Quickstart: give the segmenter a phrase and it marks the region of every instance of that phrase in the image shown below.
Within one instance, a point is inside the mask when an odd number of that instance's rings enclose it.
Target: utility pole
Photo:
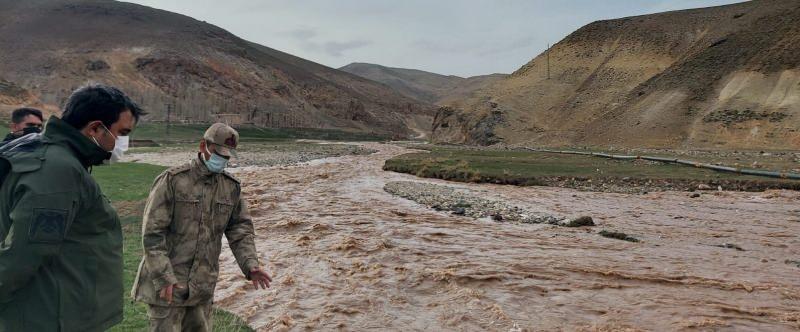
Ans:
[[[168,103],[166,105],[167,109],[166,116],[166,135],[168,139],[170,135],[171,125],[171,118],[172,104]]]
[[[549,81],[550,77],[550,46],[548,42],[547,47],[546,55],[547,65],[547,78]]]

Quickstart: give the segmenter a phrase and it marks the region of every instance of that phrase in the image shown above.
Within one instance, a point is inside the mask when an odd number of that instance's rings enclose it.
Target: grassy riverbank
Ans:
[[[466,182],[507,184],[527,186],[534,185],[566,187],[594,191],[643,191],[666,190],[691,190],[707,186],[714,189],[721,187],[726,190],[758,191],[768,189],[800,189],[800,181],[793,181],[717,172],[710,170],[642,160],[630,161],[611,160],[597,157],[525,151],[470,149],[454,147],[429,146],[429,151],[402,155],[389,160],[384,165],[385,170],[406,173],[424,177]]]

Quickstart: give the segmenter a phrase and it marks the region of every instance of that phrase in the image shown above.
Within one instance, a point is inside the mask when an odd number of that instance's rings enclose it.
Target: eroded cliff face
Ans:
[[[177,14],[128,3],[86,0],[22,1],[0,0],[0,72],[4,79],[25,90],[44,104],[57,108],[73,89],[89,81],[97,81],[117,85],[148,109],[152,120],[163,120],[169,106],[172,119],[193,122],[208,122],[223,119],[265,126],[284,127],[338,128],[403,137],[419,136],[421,131],[429,131],[431,127],[416,125],[431,122],[436,107],[401,95],[383,85],[243,40],[218,27]]]
[[[541,54],[506,79],[490,86],[475,96],[453,105],[451,111],[437,115],[432,138],[436,142],[484,144],[489,133],[494,140],[514,144],[545,145],[642,146],[682,148],[763,149],[792,149],[800,146],[800,33],[800,2],[764,0],[726,6],[672,12],[591,23],[568,36],[552,47],[549,56],[551,78],[547,79],[547,54]],[[489,132],[477,125],[491,110],[502,113],[504,121]]]

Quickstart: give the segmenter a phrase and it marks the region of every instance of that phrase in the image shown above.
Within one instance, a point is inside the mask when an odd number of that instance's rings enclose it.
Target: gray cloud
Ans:
[[[285,35],[299,43],[303,49],[313,52],[323,52],[328,55],[334,57],[342,57],[345,52],[371,45],[373,42],[368,40],[326,41],[317,39],[322,39],[318,30],[319,29],[304,27],[286,31]]]
[[[554,44],[578,28],[593,21],[681,9],[694,8],[734,3],[742,0],[548,0],[339,0],[227,0],[223,2],[215,0],[125,0],[184,14],[217,25],[245,39],[335,68],[354,62],[369,62],[395,67],[413,68],[445,74],[468,76],[499,72],[511,73],[545,50],[547,44]]]
[[[421,50],[432,53],[459,53],[468,52],[476,49],[476,45],[474,43],[468,42],[448,40],[443,41],[425,40],[417,40],[410,44],[411,48]]]
[[[323,48],[327,54],[336,57],[341,57],[345,51],[347,51],[364,47],[373,44],[373,42],[365,40],[352,40],[354,41],[341,42],[337,42],[333,41],[324,43]]]
[[[287,31],[286,34],[292,38],[301,41],[307,41],[313,38],[318,34],[316,30],[311,28],[300,28]]]

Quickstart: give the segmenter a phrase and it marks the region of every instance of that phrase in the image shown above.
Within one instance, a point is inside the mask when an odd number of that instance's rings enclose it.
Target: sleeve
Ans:
[[[75,217],[79,204],[80,193],[74,192],[64,192],[40,194],[34,189],[27,186],[20,186],[24,188],[14,194],[18,199],[10,205],[6,223],[10,225],[4,238],[0,244],[0,303],[6,303],[11,301],[14,293],[25,286],[38,272],[40,268],[49,259],[58,255],[63,241]]]
[[[245,199],[241,198],[239,203],[234,210],[225,232],[229,245],[244,275],[249,279],[249,273],[254,268],[260,266],[257,256],[255,245],[254,232],[254,228]]]
[[[174,274],[172,266],[168,256],[167,236],[172,220],[172,216],[174,192],[171,188],[169,173],[165,172],[156,179],[146,203],[143,215],[142,236],[142,241],[144,253],[144,262],[147,269],[152,276],[155,289],[159,290],[165,286],[177,283],[177,279]]]

